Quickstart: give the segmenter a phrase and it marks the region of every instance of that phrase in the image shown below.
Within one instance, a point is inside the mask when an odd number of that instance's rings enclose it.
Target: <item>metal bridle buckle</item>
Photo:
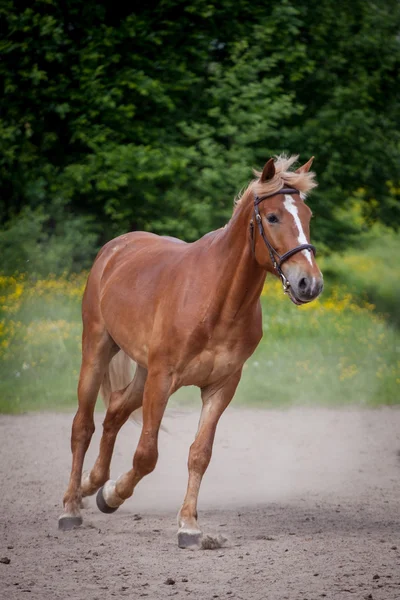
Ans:
[[[283,288],[284,294],[288,294],[290,290],[290,283],[283,273],[282,270],[280,274],[280,275]]]

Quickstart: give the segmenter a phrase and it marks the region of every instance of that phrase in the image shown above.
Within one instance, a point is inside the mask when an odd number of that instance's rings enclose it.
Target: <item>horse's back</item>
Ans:
[[[146,266],[154,262],[153,255],[162,253],[168,255],[173,252],[175,248],[186,246],[185,242],[173,237],[164,237],[146,232],[139,231],[124,234],[107,242],[100,250],[94,262],[88,278],[83,301],[83,312],[90,311],[96,316],[101,298],[104,294],[104,290],[108,287],[113,279],[126,280],[130,278],[128,273],[142,270],[146,270]]]
[[[161,236],[148,232],[136,231],[123,234],[113,239],[106,243],[99,252],[95,260],[95,264],[99,261],[107,263],[112,258],[112,262],[119,262],[128,256],[145,248],[149,249],[161,246],[165,248],[171,247],[172,248],[185,246],[186,242],[170,236]]]

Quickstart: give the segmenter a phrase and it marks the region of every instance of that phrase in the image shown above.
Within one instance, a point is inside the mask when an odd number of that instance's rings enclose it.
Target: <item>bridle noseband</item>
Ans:
[[[262,218],[258,207],[261,202],[270,197],[281,194],[291,194],[295,193],[299,194],[299,190],[292,188],[282,188],[281,190],[260,197],[255,195],[254,202],[254,211],[255,219],[258,225],[258,230],[268,249],[271,261],[274,268],[277,272],[282,282],[284,293],[288,293],[290,288],[290,283],[285,276],[281,269],[282,264],[293,255],[303,250],[309,250],[313,252],[314,256],[316,255],[316,248],[311,244],[302,244],[288,251],[281,256],[273,247],[270,243],[265,234],[262,222]],[[253,219],[250,220],[250,232],[253,254],[255,257],[255,246],[254,223]]]

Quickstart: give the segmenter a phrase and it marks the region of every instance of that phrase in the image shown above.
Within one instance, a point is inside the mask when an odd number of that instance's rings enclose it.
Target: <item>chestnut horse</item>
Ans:
[[[64,512],[59,521],[59,529],[70,529],[82,523],[80,511],[82,497],[97,493],[97,506],[104,512],[113,512],[132,494],[137,483],[155,468],[158,456],[158,434],[169,396],[182,386],[195,385],[201,389],[202,408],[197,434],[190,450],[188,462],[189,477],[186,495],[178,516],[178,541],[180,548],[199,543],[202,534],[197,521],[197,499],[202,478],[209,463],[218,420],[232,399],[240,379],[244,362],[252,355],[262,337],[262,319],[260,297],[267,272],[280,276],[286,293],[295,304],[299,305],[317,298],[323,287],[322,275],[314,259],[315,249],[309,242],[309,226],[311,211],[304,201],[307,192],[315,186],[314,173],[309,172],[312,159],[296,171],[290,170],[297,157],[281,157],[269,161],[236,202],[232,218],[224,228],[210,233],[192,244],[143,232],[127,233],[107,243],[98,254],[89,276],[83,299],[82,362],[78,390],[79,407],[73,422],[71,444],[73,460],[69,485],[64,497]],[[140,438],[134,455],[132,468],[115,481],[110,480],[110,464],[117,433],[132,413],[141,407],[143,423]],[[94,408],[101,385],[107,408],[98,457],[91,472],[82,476],[83,461],[94,430]],[[133,378],[130,369],[131,360],[137,364]]]

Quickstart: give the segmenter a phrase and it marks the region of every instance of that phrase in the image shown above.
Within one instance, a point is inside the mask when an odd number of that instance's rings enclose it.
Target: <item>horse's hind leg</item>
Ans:
[[[87,496],[95,493],[110,477],[110,465],[116,438],[119,431],[122,426],[127,420],[133,411],[142,406],[144,385],[145,385],[148,370],[138,365],[133,379],[129,385],[123,390],[112,392],[109,404],[103,425],[103,432],[100,444],[100,449],[98,457],[93,468],[90,473],[82,478],[82,495]]]
[[[232,399],[241,376],[241,369],[224,382],[223,387],[210,386],[202,390],[203,406],[196,438],[190,449],[188,464],[189,476],[187,491],[183,504],[178,515],[178,544],[182,549],[198,544],[201,538],[202,534],[197,522],[197,502],[201,481],[210,461],[216,428],[221,415]]]
[[[64,530],[72,529],[83,522],[80,514],[81,494],[81,478],[84,458],[95,428],[94,424],[93,413],[99,390],[105,371],[111,358],[116,350],[115,344],[106,331],[102,329],[101,331],[91,331],[90,334],[84,330],[82,350],[82,362],[78,387],[78,409],[73,422],[71,436],[72,468],[68,487],[63,499],[64,507],[64,512],[59,519],[59,529]]]
[[[133,468],[118,478],[116,482],[109,480],[99,491],[97,495],[97,505],[102,512],[113,512],[128,498],[132,495],[135,487],[142,478],[154,470],[158,457],[158,434],[161,422],[172,388],[172,376],[163,372],[152,373],[150,369],[145,385],[143,401],[143,423],[141,435],[133,459]]]

